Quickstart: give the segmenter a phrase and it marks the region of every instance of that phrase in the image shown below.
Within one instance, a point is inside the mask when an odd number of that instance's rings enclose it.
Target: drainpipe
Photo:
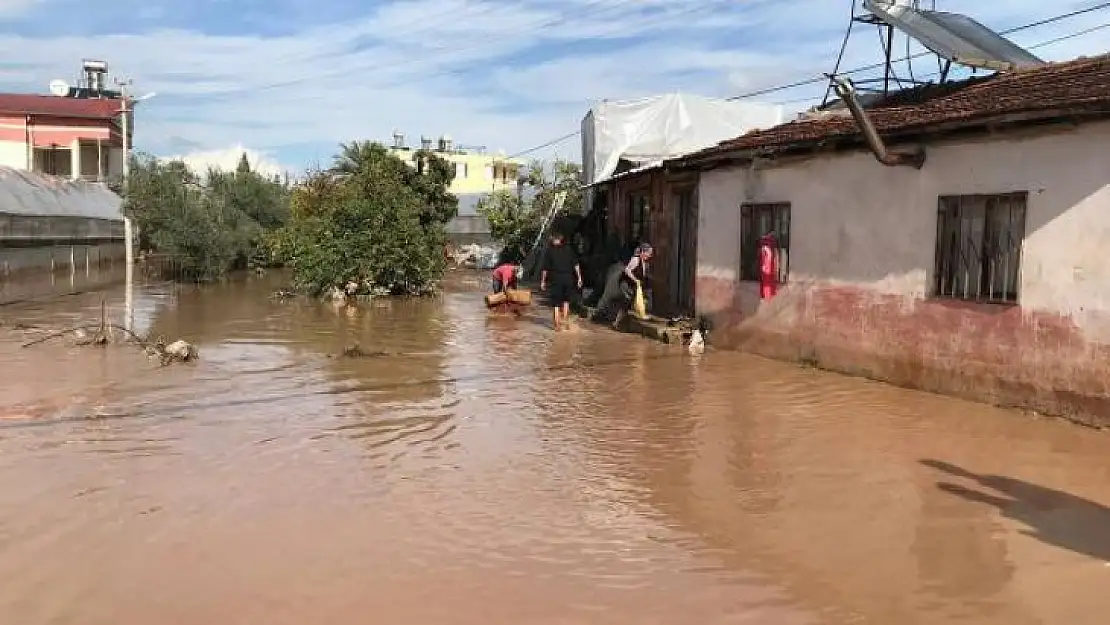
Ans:
[[[34,172],[34,153],[33,134],[31,126],[32,124],[32,117],[28,114],[25,118],[25,133],[27,163],[27,172]]]
[[[925,152],[922,147],[913,152],[899,152],[889,151],[885,145],[856,95],[856,90],[850,79],[829,75],[837,94],[845,103],[857,124],[875,158],[885,166],[909,166],[919,170],[925,162]]]

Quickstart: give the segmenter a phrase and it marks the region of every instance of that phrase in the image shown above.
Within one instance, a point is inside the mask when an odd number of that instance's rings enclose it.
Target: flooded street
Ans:
[[[0,623],[102,625],[369,623],[532,624],[1102,624],[1110,607],[1110,436],[1101,432],[732,353],[690,354],[587,325],[555,336],[544,314],[519,320],[486,318],[479,288],[456,288],[434,301],[383,301],[343,312],[324,304],[269,299],[281,276],[242,279],[209,288],[150,286],[135,295],[136,329],[196,343],[201,361],[162,369],[132,348],[72,348],[58,340],[22,350],[20,343],[98,315],[102,295],[118,320],[125,300],[121,289],[0,308],[0,356],[5,376],[0,411]],[[355,343],[386,354],[356,359],[337,357]]]

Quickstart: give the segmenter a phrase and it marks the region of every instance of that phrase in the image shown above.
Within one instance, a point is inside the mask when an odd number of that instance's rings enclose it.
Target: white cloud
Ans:
[[[210,168],[228,171],[235,170],[243,154],[247,155],[247,160],[253,171],[268,176],[283,175],[291,169],[282,165],[267,154],[237,144],[227,148],[207,151],[193,152],[177,156],[166,156],[163,160],[180,160],[195,172],[203,174]]]
[[[114,71],[134,79],[137,91],[157,91],[160,96],[143,104],[137,123],[137,147],[160,154],[229,151],[228,144],[246,145],[298,167],[329,158],[338,142],[359,139],[387,140],[395,127],[412,137],[449,133],[459,142],[515,152],[575,130],[592,101],[681,90],[722,97],[830,72],[848,17],[848,1],[798,0],[789,5],[777,0],[570,0],[557,4],[538,0],[399,0],[371,5],[360,18],[318,23],[312,12],[324,9],[303,0],[275,0],[253,28],[240,25],[237,34],[209,34],[197,25],[115,34],[48,36],[0,35],[0,55],[17,60],[0,77],[4,88],[41,91],[52,77],[73,75],[79,60],[91,56],[107,60]],[[1023,0],[989,4],[958,0],[936,0],[941,9],[968,12],[999,30],[1086,5],[1073,2],[1046,3]],[[1019,33],[1013,38],[1024,45],[1043,41],[1110,20],[1109,10]],[[876,62],[881,56],[874,28],[856,24],[858,34],[845,52],[845,68]],[[1036,51],[1049,60],[1105,51],[1106,30]],[[817,84],[770,94],[759,99],[777,101],[819,98],[823,87]],[[146,2],[149,16],[169,5],[168,0]],[[556,147],[564,155],[578,153],[571,141]],[[913,67],[917,73],[931,70],[923,61]],[[223,3],[220,10],[235,11],[236,3]],[[74,3],[74,11],[97,8]],[[53,11],[42,9],[43,19],[52,19]],[[221,33],[232,29],[222,19]],[[555,147],[535,154],[550,156]]]
[[[10,17],[20,15],[25,13],[37,5],[41,4],[44,0],[0,0],[0,17]]]

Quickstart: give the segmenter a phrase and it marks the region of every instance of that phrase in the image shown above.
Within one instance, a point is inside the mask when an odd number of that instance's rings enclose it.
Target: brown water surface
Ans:
[[[1110,439],[1100,432],[731,353],[692,355],[592,326],[555,336],[542,314],[519,320],[486,318],[477,289],[457,287],[434,301],[380,301],[355,310],[268,298],[281,277],[240,279],[209,288],[150,286],[135,295],[135,325],[199,345],[200,362],[160,369],[132,348],[78,348],[56,341],[21,350],[19,343],[99,314],[101,293],[0,309],[0,623],[107,625],[374,623],[526,624],[663,623],[1102,625],[1110,616]],[[390,355],[358,360],[334,357],[354,342]],[[108,290],[109,313],[121,320],[123,294]]]

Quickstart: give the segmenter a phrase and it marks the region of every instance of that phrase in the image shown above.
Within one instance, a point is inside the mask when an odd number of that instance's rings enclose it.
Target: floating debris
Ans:
[[[167,345],[163,338],[159,337],[159,339],[146,347],[146,352],[150,357],[159,359],[161,366],[167,366],[175,362],[190,362],[199,359],[199,352],[195,346],[183,340],[177,340]]]
[[[341,355],[346,358],[371,358],[382,357],[391,355],[389,352],[377,350],[378,351],[369,351],[365,350],[357,343],[346,347]]]

